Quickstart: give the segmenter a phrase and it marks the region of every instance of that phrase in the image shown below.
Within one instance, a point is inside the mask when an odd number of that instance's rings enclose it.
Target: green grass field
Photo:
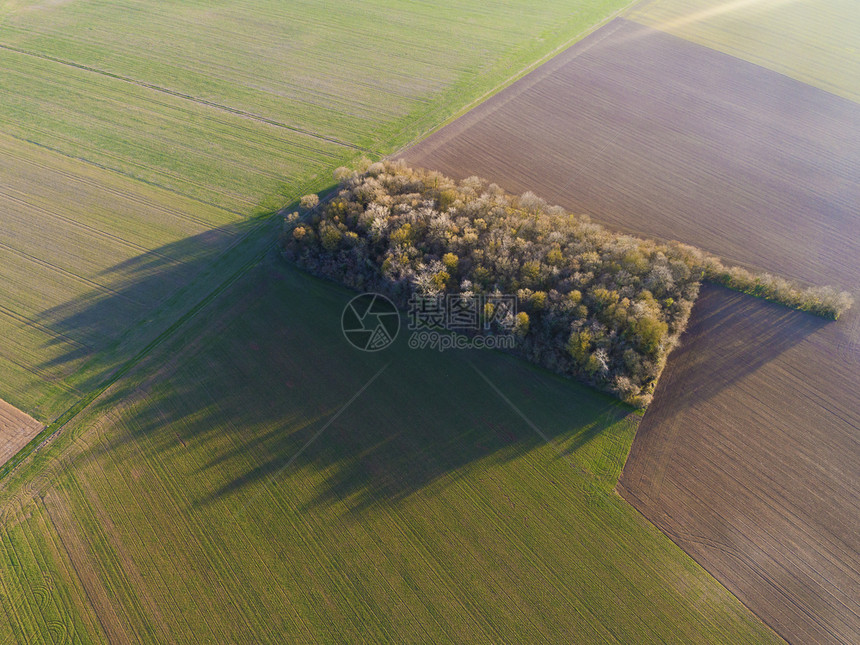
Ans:
[[[602,0],[572,3],[558,0],[534,6],[522,1],[464,2],[455,7],[389,2],[341,2],[335,8],[325,2],[178,2],[159,5],[125,0],[108,3],[86,1],[58,3],[3,2],[7,14],[0,24],[0,83],[17,90],[0,105],[0,118],[4,131],[110,168],[246,214],[256,207],[279,206],[295,193],[295,186],[362,150],[385,154],[450,117],[452,113],[628,3],[618,0]]]
[[[765,67],[854,101],[860,101],[860,4],[853,0],[649,0],[636,4],[627,14],[627,18]]]
[[[271,256],[86,411],[24,472],[8,480],[1,500],[0,589],[6,620],[0,622],[0,642],[64,633],[71,642],[515,642],[770,642],[776,639],[737,601],[612,491],[639,419],[618,402],[513,359],[485,351],[446,354],[408,349],[405,334],[387,351],[369,355],[347,346],[340,331],[340,310],[354,294],[304,275]]]
[[[240,238],[235,214],[147,185],[0,134],[0,202],[4,211],[0,228],[0,388],[1,396],[47,421],[83,395],[122,358],[122,353],[109,358],[108,348],[117,348],[128,336],[151,337],[158,310],[171,294],[188,290],[204,267],[198,261],[193,271],[188,261],[208,257],[214,262]],[[185,265],[190,270],[161,274],[161,268]],[[103,359],[92,365],[92,357],[100,352]]]

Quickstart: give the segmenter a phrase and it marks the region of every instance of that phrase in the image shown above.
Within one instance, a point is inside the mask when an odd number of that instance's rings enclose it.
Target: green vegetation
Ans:
[[[422,298],[455,293],[465,297],[516,294],[517,311],[484,311],[488,320],[506,316],[518,337],[517,353],[542,366],[607,390],[632,405],[647,406],[667,356],[685,327],[703,277],[833,319],[851,304],[850,295],[826,288],[800,289],[782,279],[725,266],[717,259],[687,245],[657,243],[610,232],[583,216],[574,216],[528,193],[518,198],[506,194],[497,186],[473,177],[458,183],[438,173],[411,169],[401,162],[384,162],[346,176],[333,198],[303,223],[296,212],[287,218],[283,244],[288,256],[312,272],[360,290],[378,290],[391,296],[403,308],[414,294]],[[301,203],[315,209],[317,201],[311,195]]]
[[[289,267],[273,253],[75,420],[29,467],[7,478],[0,496],[0,605],[0,640],[45,641],[63,632],[71,642],[372,642],[566,642],[589,643],[672,642],[699,643],[776,642],[776,638],[729,593],[613,492],[639,417],[613,399],[498,353],[414,351],[403,334],[384,353],[368,354],[352,349],[342,338],[339,313],[354,294]]]
[[[0,347],[0,397],[47,422],[85,395],[132,352],[164,329],[164,324],[223,279],[196,261],[204,258],[236,266],[225,254],[239,244],[246,228],[231,224],[238,218],[227,211],[75,160],[0,134],[0,209]],[[185,263],[189,271],[164,274],[161,269]]]
[[[358,150],[388,153],[449,118],[451,114],[627,4],[620,0],[579,3],[576,12],[560,0],[535,4],[519,0],[468,1],[441,11],[435,4],[398,6],[386,1],[325,3],[320,0],[299,3],[231,1],[216,4],[191,0],[152,7],[130,0],[111,2],[2,2],[7,13],[0,23],[0,85],[16,89],[0,105],[2,131],[246,214],[281,206],[293,197],[292,188],[318,175],[327,178],[340,159],[353,157]]]
[[[185,1],[151,5],[130,0],[57,2],[0,0],[0,87],[7,88],[0,109],[0,397],[48,423],[105,382],[115,371],[270,243],[262,226],[278,208],[330,183],[331,170],[363,153],[383,154],[404,145],[623,6],[623,0],[580,3],[576,12],[560,0],[535,5],[522,1],[464,2],[454,7],[376,2],[212,2]],[[157,271],[174,260],[155,253],[160,247],[181,248],[183,257],[208,256],[213,264],[162,282]],[[88,327],[79,316],[93,316]],[[529,21],[520,19],[527,5]]]
[[[836,320],[852,306],[854,301],[851,294],[829,286],[819,287],[801,287],[786,279],[766,273],[755,273],[740,267],[726,267],[716,258],[706,256],[704,277],[711,281],[744,293],[776,302],[829,319]]]
[[[734,0],[651,0],[635,5],[624,17],[751,62],[860,103],[860,46],[857,36],[860,31],[860,4],[853,0],[824,0],[816,2],[802,2],[791,0]]]

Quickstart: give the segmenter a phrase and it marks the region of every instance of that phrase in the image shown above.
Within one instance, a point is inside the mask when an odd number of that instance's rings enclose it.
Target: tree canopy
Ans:
[[[404,307],[412,295],[516,296],[516,309],[507,312],[517,336],[515,352],[542,366],[601,388],[638,407],[647,406],[668,353],[685,327],[703,278],[834,318],[851,303],[849,295],[825,289],[801,289],[784,280],[725,266],[716,258],[683,243],[661,243],[609,231],[583,215],[574,215],[528,192],[516,197],[474,176],[458,183],[436,172],[408,168],[400,162],[371,163],[363,172],[340,172],[341,182],[333,197],[319,206],[311,197],[301,202],[310,212],[303,220],[295,213],[286,219],[283,243],[285,254],[307,270],[360,290],[383,292]]]

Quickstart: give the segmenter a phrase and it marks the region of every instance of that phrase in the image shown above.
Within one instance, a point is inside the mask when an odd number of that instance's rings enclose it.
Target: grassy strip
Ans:
[[[831,320],[836,320],[853,306],[853,297],[848,291],[841,291],[831,286],[819,286],[803,287],[787,279],[767,273],[758,273],[749,271],[741,267],[725,267],[717,258],[709,257],[704,275],[706,280],[746,294],[784,305],[790,308],[810,313]]]

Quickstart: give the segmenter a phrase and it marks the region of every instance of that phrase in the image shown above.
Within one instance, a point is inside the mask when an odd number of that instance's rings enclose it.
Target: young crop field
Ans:
[[[322,175],[362,150],[384,151],[409,140],[588,28],[625,3],[618,1],[587,2],[571,13],[562,1],[543,3],[522,22],[523,2],[464,3],[454,11],[430,5],[397,9],[388,3],[343,2],[334,11],[327,3],[233,2],[219,4],[186,2],[157,6],[139,2],[16,3],[0,21],[0,83],[15,90],[0,105],[0,122],[7,133],[241,213],[281,206],[295,195],[296,186]]]
[[[315,0],[291,3],[232,1],[213,4],[191,0],[158,6],[132,0],[105,3],[83,1],[46,6],[36,2],[16,2],[0,27],[0,40],[6,48],[35,57],[50,57],[116,80],[160,92],[149,99],[164,101],[167,94],[182,97],[186,111],[200,105],[240,112],[251,121],[270,119],[286,130],[306,133],[317,141],[381,148],[402,143],[405,129],[417,135],[462,107],[464,103],[530,65],[629,3],[617,0],[595,0],[573,3],[556,0],[535,5],[521,0],[466,1],[453,6],[434,3],[400,4],[387,1],[327,3]]]
[[[0,227],[0,379],[4,397],[46,421],[86,393],[88,387],[116,362],[106,359],[98,365],[86,365],[97,352],[117,344],[137,325],[143,339],[151,335],[155,312],[169,296],[191,283],[196,276],[187,259],[215,258],[239,237],[229,225],[237,217],[226,211],[115,174],[6,136],[0,136],[0,199],[3,211]],[[161,268],[176,268],[184,264],[190,269],[162,275]]]
[[[339,327],[342,308],[355,294],[302,274],[274,255],[246,276],[85,412],[25,471],[11,475],[0,498],[3,511],[0,539],[0,641],[67,637],[70,642],[331,642],[727,642],[777,642],[777,638],[732,596],[613,492],[639,418],[614,400],[500,354],[484,351],[449,353],[410,349],[404,334],[387,350],[371,355],[350,348]]]
[[[629,19],[749,61],[860,103],[860,4],[852,0],[646,0],[635,5],[625,16]]]
[[[411,165],[430,167],[459,178],[476,174],[515,192],[529,190],[572,211],[586,212],[618,229],[694,244],[734,262],[812,283],[837,285],[854,290],[860,282],[860,218],[860,105],[755,64],[619,18],[467,115],[400,155]],[[852,311],[833,325],[753,299],[716,289],[694,308],[693,327],[670,362],[640,429],[621,484],[624,495],[782,635],[794,642],[857,642],[860,637],[860,580],[857,576],[860,458],[857,441],[860,361],[860,316]]]
[[[359,155],[393,149],[439,123],[623,6],[620,0],[579,3],[575,12],[563,1],[543,3],[522,22],[523,2],[467,2],[441,12],[436,5],[393,7],[387,2],[322,3],[243,2],[162,4],[79,0],[75,2],[0,2],[0,197],[0,396],[47,422],[90,393],[207,295],[253,261],[270,240],[252,216],[265,217],[306,192],[330,184],[332,169]],[[176,271],[173,282],[162,281],[159,271],[176,263],[169,253],[207,254],[213,262],[200,276]],[[84,307],[93,314],[89,321],[77,314]]]

